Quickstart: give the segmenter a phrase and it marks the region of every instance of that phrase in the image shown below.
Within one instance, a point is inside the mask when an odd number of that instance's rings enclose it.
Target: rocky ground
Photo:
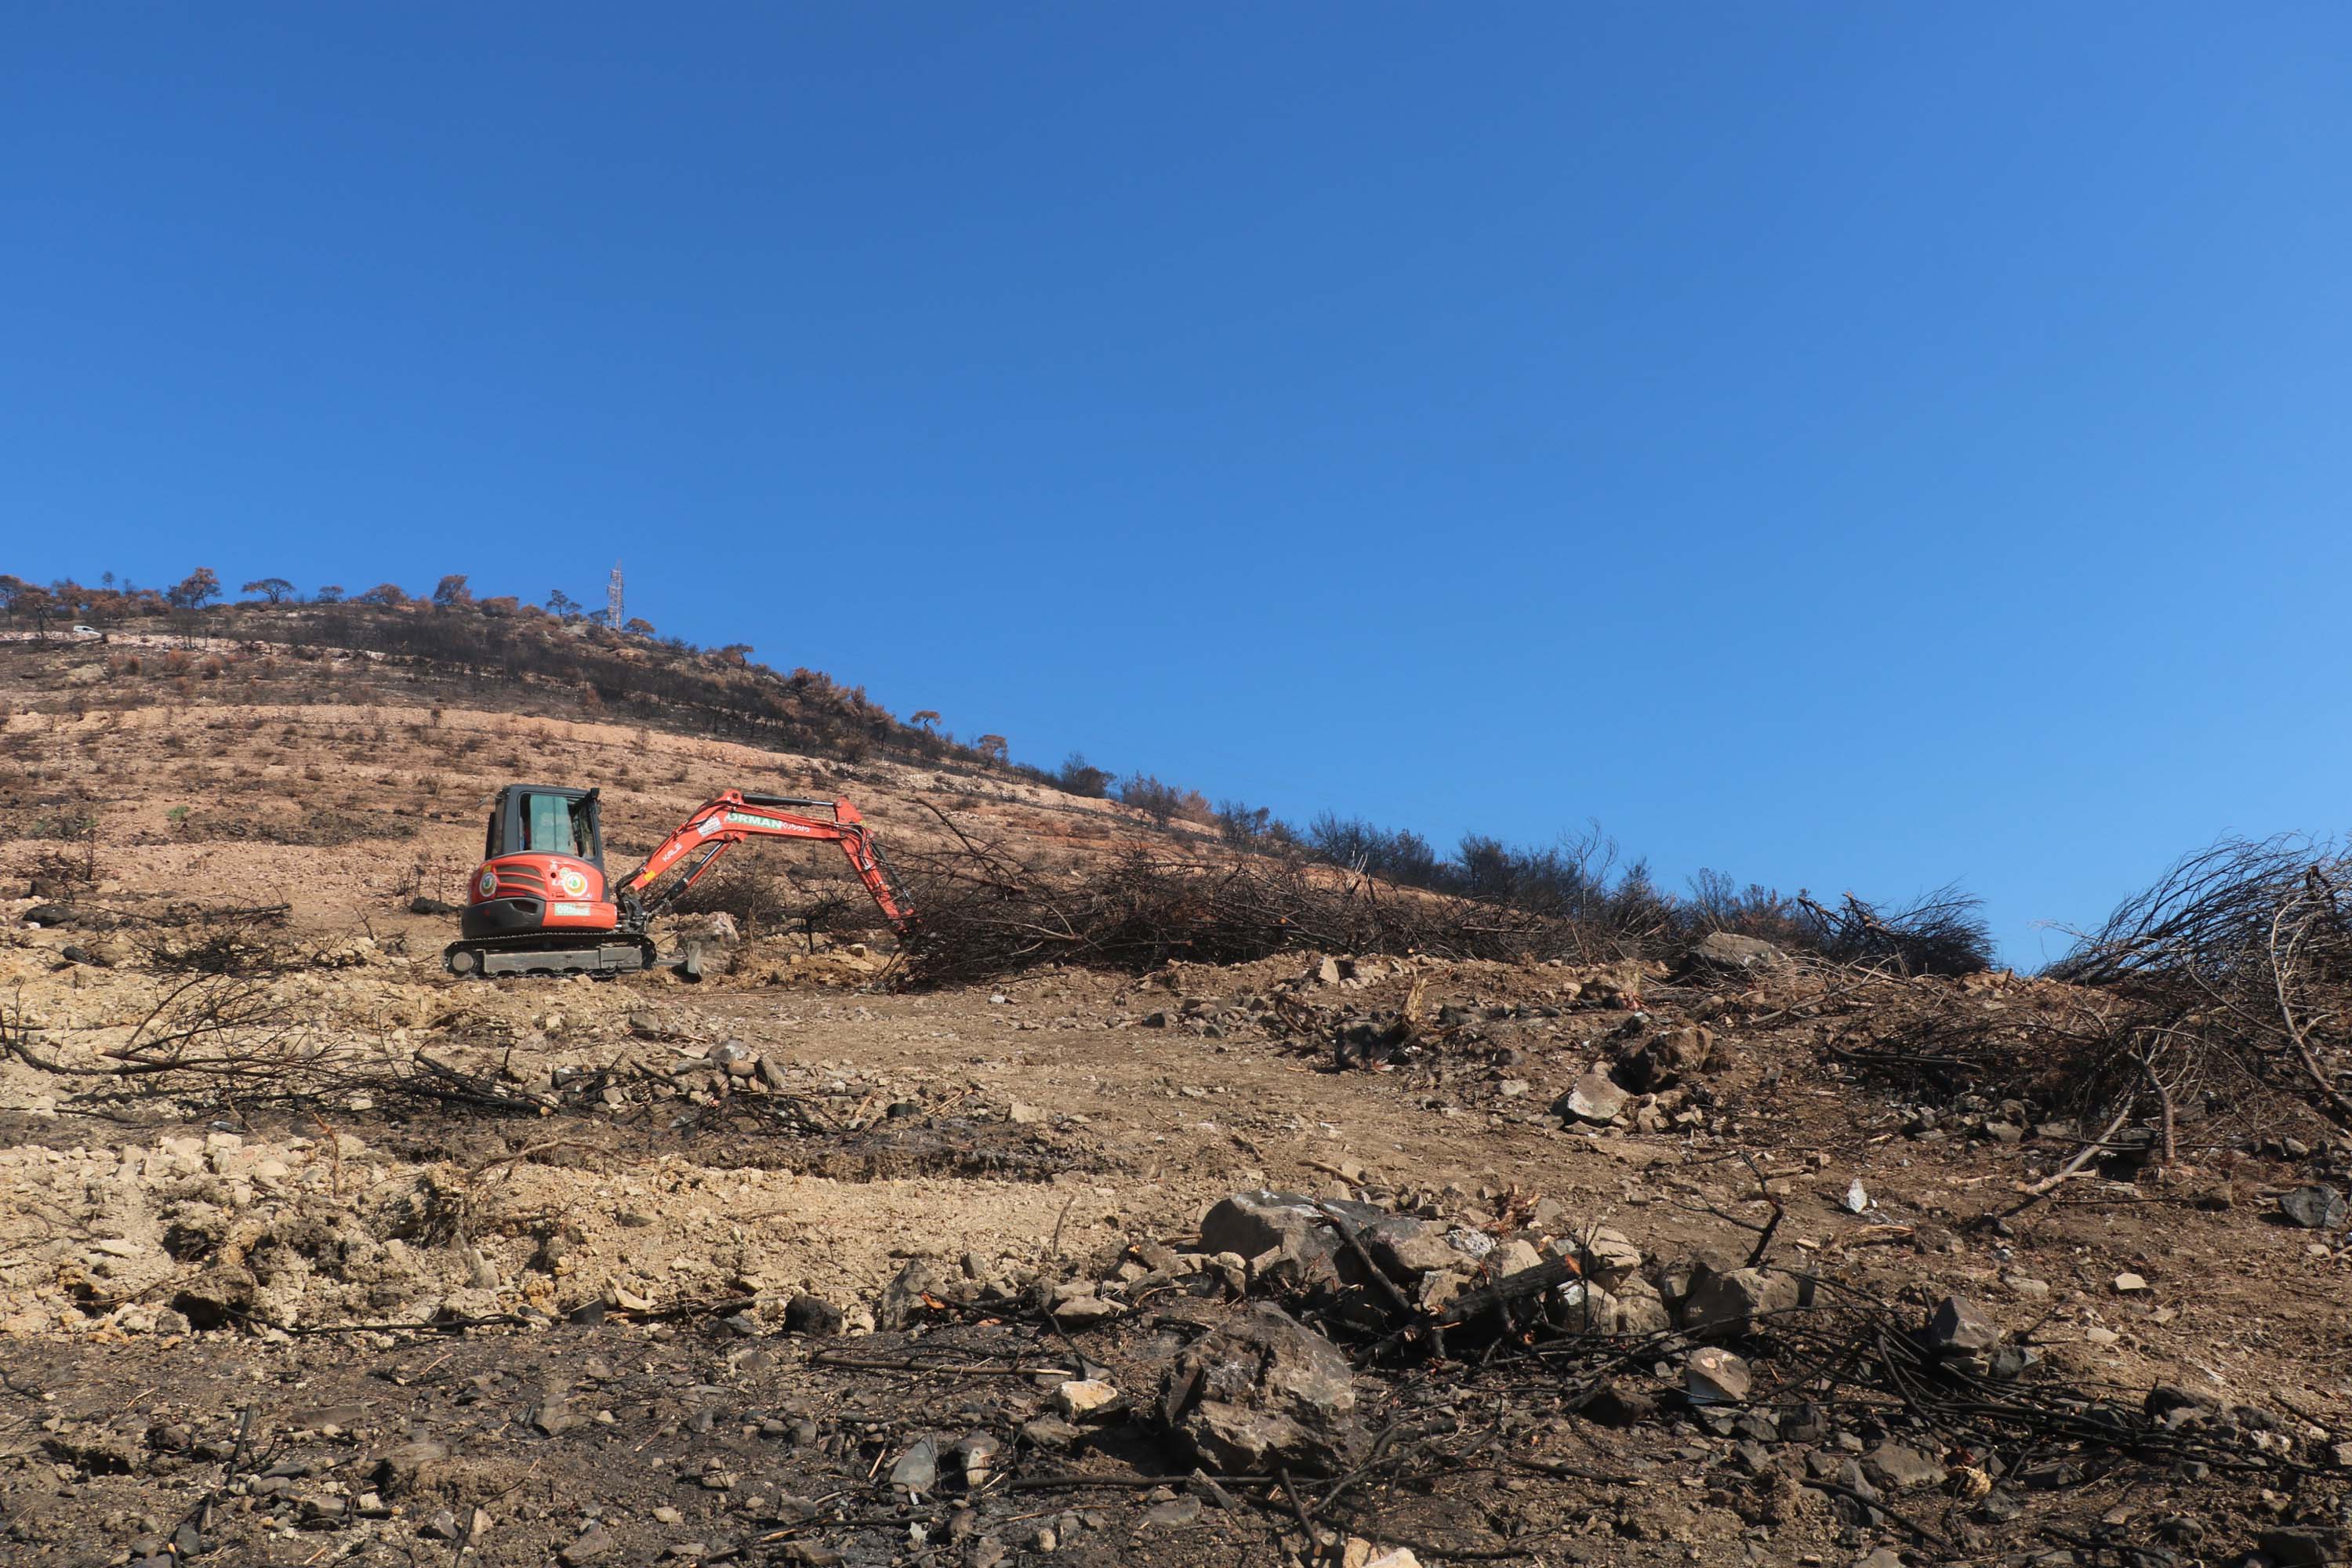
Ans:
[[[454,982],[436,964],[448,921],[411,914],[387,859],[468,853],[473,799],[411,816],[407,837],[316,844],[222,827],[357,815],[386,774],[422,774],[433,731],[530,722],[456,712],[355,721],[337,751],[332,714],[16,716],[5,890],[29,893],[58,802],[121,792],[95,882],[0,903],[0,1555],[25,1563],[2168,1563],[2343,1560],[2352,1431],[2342,1136],[2280,1105],[2186,1106],[2173,1151],[2084,1124],[2063,1060],[2037,1059],[2038,1027],[2083,999],[2042,981],[1864,981],[1729,942],[1669,965],[1515,966],[1316,953],[1138,976],[1046,971],[967,991],[898,990],[885,945],[770,934],[731,947],[707,980]],[[630,752],[650,822],[739,760],[655,736]],[[551,730],[499,742],[548,752],[544,776],[589,777],[596,738]],[[988,800],[998,824],[1083,822],[1097,805]],[[197,736],[202,780],[158,736]]]

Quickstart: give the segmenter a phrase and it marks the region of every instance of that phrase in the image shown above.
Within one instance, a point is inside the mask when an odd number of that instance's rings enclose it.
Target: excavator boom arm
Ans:
[[[916,919],[898,879],[850,801],[762,795],[728,790],[697,810],[650,853],[644,865],[619,882],[619,889],[635,900],[644,917],[659,911],[689,888],[727,851],[751,837],[778,837],[837,843],[886,919],[901,935],[912,929]],[[685,862],[686,870],[648,899],[646,891]],[[803,807],[831,810],[831,821],[800,814]]]

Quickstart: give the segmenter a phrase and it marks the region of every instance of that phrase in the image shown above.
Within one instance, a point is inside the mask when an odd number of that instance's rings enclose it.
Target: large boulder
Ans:
[[[1336,1346],[1271,1305],[1259,1305],[1247,1315],[1226,1322],[1180,1352],[1169,1369],[1162,1390],[1161,1415],[1170,1430],[1191,1448],[1198,1462],[1214,1474],[1266,1474],[1284,1469],[1318,1475],[1338,1475],[1349,1469],[1362,1446],[1351,1367]]]
[[[1718,931],[1710,933],[1687,951],[1685,968],[1728,973],[1740,973],[1781,969],[1790,962],[1776,946],[1759,939]]]

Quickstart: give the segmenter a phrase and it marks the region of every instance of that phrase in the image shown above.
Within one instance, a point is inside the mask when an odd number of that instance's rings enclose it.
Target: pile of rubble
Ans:
[[[1865,1546],[1874,1534],[1944,1552],[1986,1548],[2046,1498],[2117,1471],[2192,1487],[2221,1474],[2266,1476],[2277,1489],[2263,1549],[2283,1563],[2337,1540],[2332,1509],[2352,1476],[2352,1441],[2295,1416],[2160,1385],[2132,1403],[2063,1382],[2035,1343],[1957,1295],[1918,1316],[1862,1297],[1832,1280],[1731,1252],[1652,1258],[1617,1230],[1576,1225],[1543,1203],[1486,1224],[1261,1189],[1230,1194],[1202,1218],[1196,1247],[1136,1243],[1103,1278],[1076,1281],[988,1279],[926,1260],[908,1265],[876,1312],[878,1328],[920,1338],[927,1323],[1017,1318],[1024,1301],[1063,1339],[1088,1328],[1119,1339],[1050,1380],[1050,1406],[1020,1422],[1014,1450],[1057,1457],[1161,1452],[1170,1469],[1239,1493],[1253,1478],[1337,1479],[1320,1507],[1371,1478],[1441,1471],[1470,1452],[1465,1412],[1483,1408],[1502,1430],[1553,1431],[1561,1420],[1655,1432],[1706,1466],[1727,1507],[1765,1534],[1797,1519],[1806,1494],[1822,1528]],[[2207,1530],[2186,1510],[2147,1514],[2134,1562],[2182,1561]],[[1932,1497],[1944,1522],[1930,1526],[1910,1498]],[[1425,1406],[1449,1413],[1425,1423],[1411,1414]]]

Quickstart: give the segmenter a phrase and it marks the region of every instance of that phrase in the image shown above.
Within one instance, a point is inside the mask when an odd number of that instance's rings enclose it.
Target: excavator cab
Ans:
[[[633,939],[613,942],[621,920],[605,876],[598,791],[538,784],[509,784],[493,798],[486,830],[483,863],[475,873],[460,919],[461,941],[447,952],[449,968],[459,973],[554,970],[614,971],[642,967],[646,944]]]
[[[604,864],[597,789],[579,790],[558,786],[511,784],[500,789],[494,800],[486,834],[484,861],[493,861],[512,851],[556,852],[583,860],[602,872]]]

